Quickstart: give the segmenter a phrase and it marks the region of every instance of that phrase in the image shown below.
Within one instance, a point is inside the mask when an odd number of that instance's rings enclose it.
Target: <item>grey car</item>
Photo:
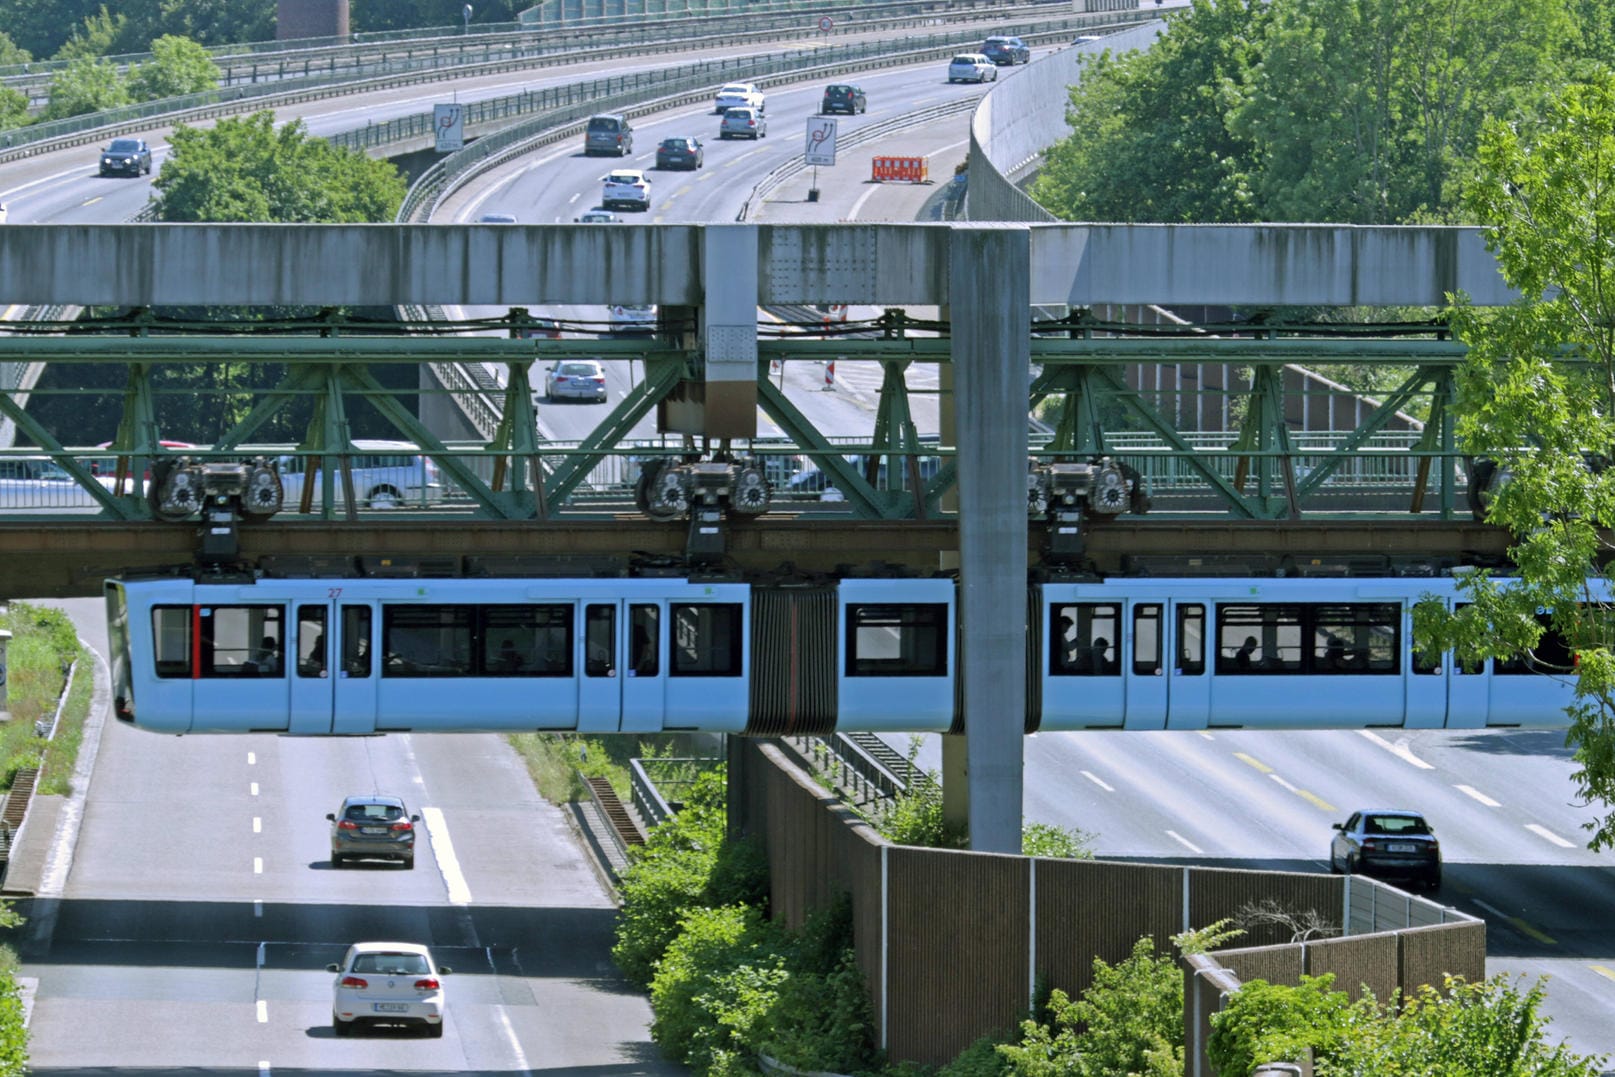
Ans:
[[[1331,872],[1360,873],[1414,881],[1433,891],[1441,886],[1442,860],[1439,843],[1430,826],[1420,813],[1404,809],[1379,809],[1354,812],[1345,822],[1335,824],[1330,851]]]
[[[624,157],[631,153],[633,145],[633,132],[631,124],[627,117],[619,114],[600,114],[592,117],[588,120],[585,131],[585,156],[605,154]]]
[[[405,869],[414,867],[415,825],[421,816],[410,814],[401,798],[379,794],[351,796],[345,799],[337,812],[325,815],[333,824],[331,832],[331,865],[339,868],[352,859],[385,859],[401,861]]]
[[[766,119],[759,110],[748,107],[730,107],[724,114],[720,121],[719,134],[720,141],[732,138],[749,138],[755,140],[766,136],[767,130]]]
[[[144,140],[136,138],[117,138],[100,155],[99,174],[103,176],[118,174],[136,176],[150,173],[152,169],[152,158],[150,148]]]

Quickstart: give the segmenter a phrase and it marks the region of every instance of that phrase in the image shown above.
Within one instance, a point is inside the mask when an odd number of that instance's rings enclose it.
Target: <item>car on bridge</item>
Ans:
[[[997,66],[983,54],[962,53],[954,56],[948,67],[948,83],[971,82],[982,83],[988,81],[997,81]]]
[[[861,87],[850,84],[832,84],[825,89],[821,103],[820,111],[822,115],[844,112],[850,115],[867,112],[867,99],[865,91]]]
[[[656,153],[656,168],[669,170],[676,169],[697,170],[704,166],[704,152],[701,142],[697,138],[685,136],[664,138],[659,144]]]
[[[732,83],[721,88],[715,96],[714,109],[715,114],[724,115],[730,108],[743,107],[754,108],[759,114],[765,110],[765,95],[752,83]]]
[[[1442,862],[1439,842],[1429,824],[1419,812],[1403,809],[1358,810],[1343,822],[1334,824],[1329,858],[1331,872],[1349,874],[1364,873],[1392,879],[1409,879],[1434,892],[1441,884]]]
[[[451,968],[437,965],[427,947],[406,942],[358,942],[349,947],[341,962],[328,965],[327,970],[338,975],[333,987],[332,1033],[340,1037],[349,1035],[359,1024],[400,1024],[423,1028],[428,1038],[442,1038],[446,1017],[446,999],[440,978],[452,972]]]
[[[993,63],[1000,66],[1010,66],[1031,62],[1031,49],[1019,36],[996,35],[986,38],[981,51]]]
[[[611,172],[604,176],[601,203],[604,209],[626,208],[648,211],[651,205],[650,180],[642,171],[622,169]]]
[[[720,121],[719,136],[720,140],[727,140],[731,138],[748,138],[755,140],[766,136],[767,130],[766,119],[759,110],[748,107],[732,107],[726,111]]]
[[[152,172],[152,157],[149,145],[141,138],[117,138],[100,154],[99,175],[105,176],[118,174],[136,176]]]
[[[519,222],[514,215],[506,213],[484,213],[478,217],[476,223],[485,224],[515,224]]]
[[[625,157],[632,151],[633,133],[631,124],[626,116],[619,114],[602,114],[590,118],[585,129],[585,156],[607,154]]]
[[[348,466],[355,498],[359,505],[375,510],[431,507],[443,500],[444,491],[436,464],[411,443],[403,441],[356,439],[353,444],[354,452],[348,456]],[[282,486],[284,502],[289,511],[300,504],[306,481],[314,485],[313,503],[318,506],[322,487],[321,457],[284,454],[274,458]],[[333,493],[338,504],[345,504],[346,494],[342,474],[334,474]]]
[[[650,333],[655,331],[657,319],[657,309],[656,305],[634,304],[616,304],[609,307],[609,324],[611,333]]]

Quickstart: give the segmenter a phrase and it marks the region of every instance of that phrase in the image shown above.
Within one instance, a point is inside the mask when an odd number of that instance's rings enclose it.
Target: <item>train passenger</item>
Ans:
[[[1104,637],[1096,637],[1089,651],[1089,668],[1092,673],[1102,675],[1111,672],[1110,663],[1107,654],[1109,643]]]
[[[249,668],[259,674],[273,676],[279,673],[280,654],[278,641],[275,636],[267,634],[262,637],[260,645],[249,661]]]
[[[323,676],[325,672],[325,654],[323,640],[323,634],[316,631],[312,636],[309,650],[307,655],[301,664],[300,672],[305,676],[316,677]]]
[[[1348,668],[1348,662],[1345,648],[1343,642],[1337,637],[1329,637],[1325,650],[1323,667],[1327,670],[1344,670]]]
[[[1245,640],[1234,656],[1233,664],[1236,669],[1242,671],[1249,671],[1255,662],[1255,653],[1258,648],[1258,642],[1255,636],[1247,636]]]
[[[507,637],[501,641],[498,654],[495,663],[495,669],[501,672],[517,672],[521,670],[524,664],[521,656],[517,651],[514,641]]]

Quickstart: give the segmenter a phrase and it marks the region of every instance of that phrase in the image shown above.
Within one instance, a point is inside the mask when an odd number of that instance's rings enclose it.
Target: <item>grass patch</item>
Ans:
[[[586,799],[588,793],[581,777],[604,777],[624,803],[631,800],[629,761],[634,758],[653,759],[711,754],[711,748],[699,748],[687,734],[631,735],[594,735],[563,733],[521,733],[508,735],[507,739],[523,759],[539,794],[552,803],[560,805]]]
[[[72,791],[72,777],[83,739],[84,726],[89,714],[94,687],[94,666],[89,652],[81,649],[56,736],[45,744],[41,777],[37,787],[38,792],[49,795],[69,795]]]

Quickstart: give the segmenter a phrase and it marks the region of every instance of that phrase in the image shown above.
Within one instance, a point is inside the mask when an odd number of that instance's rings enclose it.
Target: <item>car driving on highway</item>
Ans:
[[[605,373],[601,364],[594,359],[574,359],[557,363],[548,369],[545,382],[545,399],[551,403],[566,399],[603,402],[607,399]]]
[[[585,156],[604,154],[626,156],[632,151],[633,133],[631,124],[627,117],[620,114],[602,114],[589,118],[585,130]]]
[[[731,138],[748,138],[754,140],[767,136],[766,118],[758,110],[748,107],[732,107],[726,111],[720,121],[719,136],[720,140],[727,140]]]
[[[715,96],[714,111],[718,114],[722,115],[732,108],[741,107],[755,108],[759,114],[765,110],[765,99],[763,93],[752,83],[734,83],[723,86]]]
[[[601,207],[596,207],[587,211],[574,220],[578,223],[602,224],[607,223],[620,223],[622,219],[615,214]]]
[[[996,35],[987,38],[981,51],[994,64],[1004,66],[1029,63],[1031,56],[1031,50],[1020,37],[1005,35]]]
[[[601,204],[604,209],[626,208],[648,211],[651,203],[650,180],[641,170],[616,170],[603,177]]]
[[[349,947],[341,962],[328,965],[327,970],[337,975],[333,988],[332,1028],[337,1037],[349,1035],[358,1024],[404,1024],[423,1028],[427,1037],[442,1038],[446,1017],[446,998],[440,978],[451,973],[451,968],[437,965],[426,946],[401,942],[358,942]]]
[[[1332,872],[1371,874],[1389,879],[1404,879],[1419,883],[1433,891],[1441,885],[1442,861],[1439,843],[1430,826],[1421,814],[1404,808],[1355,811],[1346,821],[1332,825],[1335,831],[1330,848],[1330,867]]]
[[[832,84],[825,89],[821,102],[820,112],[825,115],[841,112],[851,115],[867,111],[867,100],[865,92],[861,87],[849,84]]]
[[[954,56],[948,67],[948,83],[997,81],[997,66],[984,55],[963,53]]]
[[[152,159],[149,147],[144,140],[136,138],[117,138],[100,154],[99,171],[100,176],[119,175],[138,176],[151,173]]]
[[[402,800],[396,796],[372,794],[352,796],[345,799],[337,812],[327,814],[326,819],[331,822],[331,865],[337,868],[354,859],[383,859],[400,861],[405,868],[413,868],[416,836],[414,825],[421,817],[409,813]]]
[[[655,331],[657,319],[657,309],[656,305],[634,304],[617,304],[609,307],[609,321],[611,333],[647,333]]]
[[[697,170],[704,165],[704,152],[700,141],[692,136],[664,138],[658,145],[656,153],[656,168],[669,170],[676,169]]]

